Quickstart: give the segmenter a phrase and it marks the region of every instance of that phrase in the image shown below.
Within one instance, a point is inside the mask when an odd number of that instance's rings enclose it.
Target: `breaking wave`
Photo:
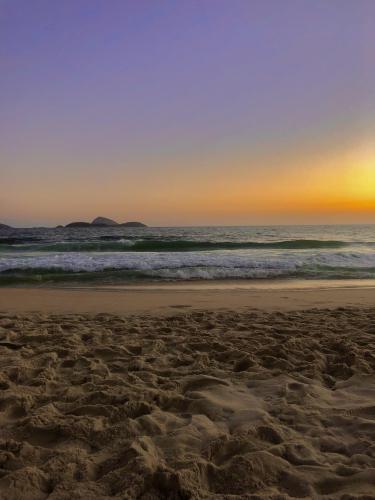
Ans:
[[[74,279],[79,276],[85,279],[117,279],[162,279],[166,280],[217,279],[234,279],[243,278],[252,279],[291,278],[295,277],[306,278],[336,279],[343,278],[375,278],[375,254],[366,252],[336,252],[328,251],[305,254],[297,251],[288,253],[266,254],[259,250],[233,253],[229,251],[215,252],[145,252],[141,254],[136,252],[106,254],[102,253],[69,252],[52,254],[21,256],[8,255],[0,260],[0,283],[22,280],[26,278],[43,281],[49,280]]]
[[[161,252],[186,252],[193,251],[259,249],[288,249],[292,250],[325,249],[336,249],[344,247],[349,244],[343,241],[327,240],[314,240],[300,239],[270,242],[259,242],[247,241],[243,242],[221,241],[167,240],[134,240],[121,238],[117,240],[69,241],[42,244],[8,238],[0,239],[0,251],[4,252],[21,251],[50,252]]]

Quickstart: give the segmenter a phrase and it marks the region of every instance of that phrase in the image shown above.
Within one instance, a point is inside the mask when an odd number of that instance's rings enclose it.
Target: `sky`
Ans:
[[[0,222],[21,226],[65,224],[73,220],[90,220],[99,215],[122,221],[139,220],[151,225],[223,225],[317,223],[375,223],[375,0],[0,0]]]

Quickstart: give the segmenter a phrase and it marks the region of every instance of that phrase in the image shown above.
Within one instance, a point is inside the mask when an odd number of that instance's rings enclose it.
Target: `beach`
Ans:
[[[322,287],[245,286],[243,285],[173,285],[97,289],[0,288],[0,358],[1,368],[0,499],[159,499],[312,498],[369,499],[375,496],[375,402],[375,294],[372,286]]]
[[[375,500],[375,64],[375,0],[131,1],[94,1],[0,0],[0,112],[0,500]]]
[[[375,280],[359,280],[319,281],[293,280],[289,281],[251,280],[226,281],[207,282],[182,282],[139,285],[76,286],[52,287],[0,287],[0,311],[15,313],[35,312],[52,313],[83,313],[94,314],[100,312],[124,315],[134,314],[162,316],[193,309],[212,311],[231,310],[242,312],[251,309],[259,309],[267,311],[283,311],[331,307],[368,307],[375,306]]]

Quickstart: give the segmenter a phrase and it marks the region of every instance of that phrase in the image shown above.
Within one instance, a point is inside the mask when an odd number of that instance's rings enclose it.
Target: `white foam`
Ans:
[[[129,252],[125,253],[117,252],[70,252],[31,254],[1,254],[0,259],[0,272],[9,271],[17,269],[49,269],[62,270],[70,272],[87,271],[99,271],[111,269],[120,269],[146,272],[150,275],[168,278],[197,278],[206,279],[232,277],[274,277],[286,275],[306,269],[317,269],[321,267],[332,267],[342,269],[356,269],[363,270],[375,268],[375,252],[360,252],[306,251],[300,252],[282,251],[243,250],[239,251],[189,252]]]

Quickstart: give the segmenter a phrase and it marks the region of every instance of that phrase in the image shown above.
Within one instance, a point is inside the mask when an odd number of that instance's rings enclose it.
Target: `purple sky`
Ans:
[[[63,222],[71,218],[88,218],[100,215],[129,219],[141,217],[152,224],[299,222],[296,206],[285,211],[285,219],[278,220],[282,195],[269,196],[276,210],[262,210],[261,199],[251,204],[253,178],[263,189],[281,176],[293,185],[292,198],[296,194],[301,173],[316,168],[310,159],[315,157],[319,170],[340,154],[350,155],[358,148],[372,148],[375,131],[375,0],[182,0],[178,1],[138,0],[0,0],[0,221],[22,224]],[[237,209],[223,210],[222,203],[237,205],[233,200],[241,200]],[[324,178],[320,172],[314,181]]]

